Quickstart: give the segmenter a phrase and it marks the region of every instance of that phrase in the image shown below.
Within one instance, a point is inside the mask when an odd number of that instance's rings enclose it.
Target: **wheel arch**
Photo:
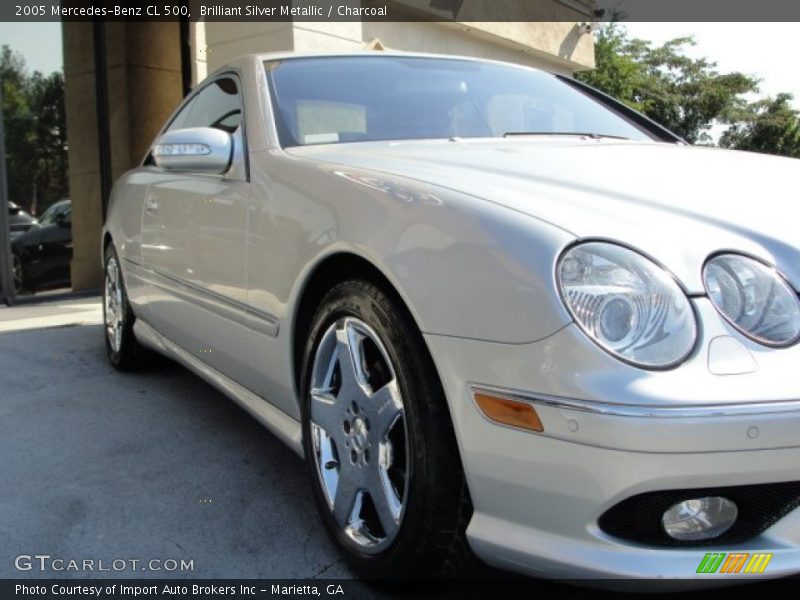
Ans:
[[[387,275],[371,261],[358,254],[347,251],[339,251],[320,260],[307,275],[298,294],[292,321],[291,336],[292,352],[292,367],[293,383],[299,400],[301,396],[301,387],[303,356],[306,340],[315,312],[324,296],[333,286],[350,279],[363,279],[379,287],[393,299],[404,311],[406,316],[421,332],[422,328],[407,300]],[[431,361],[431,365],[437,369],[423,335],[421,337]],[[435,376],[439,378],[438,369]]]
[[[452,411],[439,370],[423,332],[424,327],[419,319],[415,318],[413,304],[404,298],[402,288],[393,283],[391,272],[387,273],[367,258],[344,249],[322,258],[309,269],[297,292],[291,335],[293,367],[296,389],[301,390],[301,383],[304,353],[314,316],[326,293],[337,284],[354,279],[363,280],[378,288],[387,295],[403,314],[406,325],[415,327],[418,334],[419,349],[415,354],[415,359],[423,356],[429,366],[427,394],[421,394],[428,409],[420,414],[420,424],[427,424],[427,433],[437,442],[430,446],[425,468],[431,475],[419,480],[432,482],[425,491],[425,485],[416,485],[417,506],[434,507],[437,512],[418,509],[416,513],[417,532],[436,532],[417,539],[413,546],[413,558],[421,555],[420,548],[425,544],[427,555],[435,562],[415,565],[427,570],[432,564],[436,570],[454,569],[456,573],[470,561],[471,552],[465,537],[466,524],[472,519],[473,507]],[[303,446],[310,471],[314,470],[312,439],[310,435],[310,414],[303,409]],[[389,573],[364,561],[357,568],[374,569],[366,572],[370,577]],[[320,504],[316,483],[312,493],[321,511],[329,510],[329,504]],[[447,545],[440,542],[443,536],[449,536]],[[299,394],[297,398],[303,404],[308,400]],[[410,546],[406,541],[400,548]],[[333,539],[340,539],[333,532]]]

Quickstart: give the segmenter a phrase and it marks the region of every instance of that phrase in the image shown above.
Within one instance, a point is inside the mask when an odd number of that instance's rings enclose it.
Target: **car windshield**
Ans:
[[[460,59],[385,56],[296,58],[265,63],[279,138],[282,147],[367,141],[449,138],[499,137],[509,135],[591,135],[647,140],[654,139],[618,114],[551,74],[515,66]]]

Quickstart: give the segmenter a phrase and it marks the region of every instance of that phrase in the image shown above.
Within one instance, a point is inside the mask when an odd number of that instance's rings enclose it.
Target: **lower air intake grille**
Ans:
[[[643,493],[624,500],[605,512],[599,519],[599,527],[609,535],[626,540],[647,545],[684,547],[689,546],[706,546],[739,543],[755,537],[800,505],[800,482],[777,483],[715,488],[672,490]],[[728,498],[737,504],[738,518],[731,528],[718,537],[710,540],[688,541],[675,540],[667,535],[662,526],[662,518],[665,511],[675,504],[684,500],[707,496],[718,496]]]

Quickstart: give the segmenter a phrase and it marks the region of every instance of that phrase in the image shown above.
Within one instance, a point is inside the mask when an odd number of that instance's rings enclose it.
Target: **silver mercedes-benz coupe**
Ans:
[[[170,118],[141,164],[116,182],[103,235],[105,333],[109,359],[120,369],[136,368],[152,349],[176,360],[227,393],[306,460],[314,498],[330,536],[357,572],[370,576],[458,575],[473,557],[516,572],[568,578],[779,576],[800,570],[800,301],[800,230],[796,194],[800,161],[688,145],[673,134],[612,99],[572,79],[514,65],[464,58],[377,52],[342,55],[275,54],[243,57],[221,68],[195,89]]]

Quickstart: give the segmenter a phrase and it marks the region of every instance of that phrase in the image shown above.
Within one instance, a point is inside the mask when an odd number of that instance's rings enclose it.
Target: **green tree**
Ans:
[[[36,159],[32,167],[33,175],[33,203],[44,202],[45,207],[64,197],[68,189],[67,172],[67,159],[66,128],[64,101],[64,84],[63,75],[59,72],[54,72],[47,76],[35,71],[29,84],[29,101],[31,109],[36,118],[34,124],[33,136],[37,145]]]
[[[3,110],[9,198],[23,207],[40,213],[51,204],[68,194],[66,132],[64,101],[64,83],[62,74],[58,71],[46,76],[36,71],[29,75],[23,58],[4,44],[0,50],[0,83],[3,89]]]
[[[640,102],[641,90],[647,79],[644,66],[630,50],[631,41],[623,27],[614,21],[599,28],[595,36],[595,70],[577,72],[576,78],[599,89],[641,112],[646,109]]]
[[[791,94],[783,93],[775,97],[771,97],[751,103],[737,113],[735,120],[720,138],[720,146],[727,148],[774,154],[800,158],[800,124],[797,111],[790,105],[793,98]]]
[[[731,116],[746,105],[744,94],[757,90],[757,80],[738,72],[720,73],[716,71],[716,63],[703,59],[689,58],[685,53],[686,48],[694,44],[693,38],[677,38],[655,47],[648,41],[630,38],[624,28],[618,23],[612,22],[601,28],[595,39],[596,66],[595,70],[578,73],[577,77],[615,97],[663,125],[691,143],[705,143],[712,140],[708,132],[715,121],[728,122]]]
[[[28,160],[34,148],[33,131],[34,118],[28,102],[27,85],[24,62],[20,56],[12,52],[8,46],[3,46],[0,52],[0,82],[3,88],[3,110],[5,134],[6,163],[8,178],[8,191],[10,200],[19,202],[29,198],[28,185],[33,177]]]

